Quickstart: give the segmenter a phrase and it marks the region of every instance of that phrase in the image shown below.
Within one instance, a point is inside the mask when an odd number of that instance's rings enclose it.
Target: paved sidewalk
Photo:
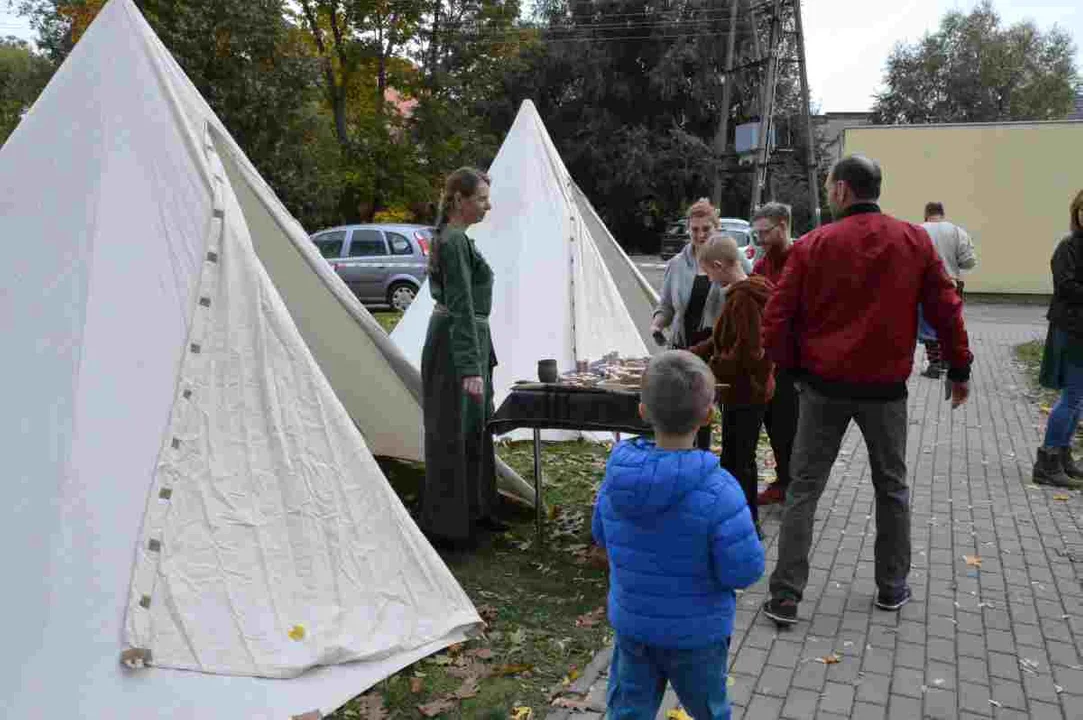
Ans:
[[[968,328],[976,358],[970,403],[954,413],[942,399],[942,384],[915,376],[910,379],[908,465],[912,493],[913,569],[910,578],[915,599],[897,614],[873,608],[874,497],[866,451],[856,426],[850,428],[818,511],[810,580],[797,627],[780,631],[758,612],[766,594],[766,577],[739,597],[731,660],[731,691],[735,720],[812,719],[1017,718],[1083,720],[1083,495],[1033,486],[1029,479],[1043,420],[1012,354],[1013,346],[1045,335],[1039,312],[1008,313],[968,307]],[[579,688],[593,700],[589,712],[555,711],[549,718],[598,718],[604,705],[605,655],[600,654],[596,672]],[[768,572],[775,567],[780,509],[760,510],[767,534]]]

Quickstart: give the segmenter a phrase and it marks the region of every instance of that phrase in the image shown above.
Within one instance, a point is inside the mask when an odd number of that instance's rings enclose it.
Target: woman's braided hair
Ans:
[[[481,184],[491,184],[489,176],[485,173],[472,167],[463,167],[454,171],[446,178],[439,206],[438,217],[429,259],[429,276],[439,275],[439,251],[443,234],[447,227],[449,216],[454,210],[457,201],[455,196],[471,197],[475,194]]]

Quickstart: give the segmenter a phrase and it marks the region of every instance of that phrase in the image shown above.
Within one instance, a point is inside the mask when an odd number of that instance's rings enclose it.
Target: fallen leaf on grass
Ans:
[[[420,693],[422,690],[424,682],[422,678],[415,677],[410,679],[410,689],[411,693],[416,694]]]
[[[453,709],[457,706],[457,702],[444,698],[442,698],[424,705],[419,705],[418,709],[423,716],[431,718],[439,715]]]
[[[437,665],[443,666],[447,666],[453,664],[453,660],[450,656],[443,654],[434,657],[433,660]]]
[[[459,689],[453,694],[460,700],[476,697],[479,691],[478,677],[468,677],[463,682]]]
[[[358,710],[359,716],[362,720],[383,720],[389,716],[384,706],[384,700],[381,694],[366,694],[356,699],[353,703],[354,709]]]
[[[519,706],[514,708],[513,708],[510,720],[531,720],[533,716],[532,708],[528,706]]]
[[[480,617],[484,622],[489,623],[495,620],[498,615],[498,610],[494,607],[490,605],[483,605],[476,608]]]
[[[497,666],[493,671],[493,676],[502,677],[517,675],[534,670],[533,666],[528,664],[512,664]]]
[[[524,644],[526,637],[526,631],[521,627],[508,635],[509,642],[514,646],[516,646]]]
[[[1068,502],[1071,498],[1071,496],[1066,494],[1057,494],[1052,497],[1053,501]]]
[[[666,715],[667,720],[694,720],[681,706],[676,708],[668,711]]]
[[[818,661],[826,665],[833,664],[837,664],[841,662],[841,657],[837,654],[833,653],[823,657],[819,658],[818,657]]]
[[[964,555],[964,559],[967,566],[979,567],[980,568],[982,564],[981,558],[977,556]]]
[[[606,609],[604,605],[589,613],[582,615],[576,619],[576,627],[592,628],[604,621]]]
[[[561,684],[566,687],[579,678],[580,672],[576,666],[572,666],[569,670],[568,674],[562,679]]]
[[[459,679],[466,679],[472,677],[483,679],[492,676],[492,669],[487,665],[476,662],[471,662],[461,666],[448,668],[446,672],[450,676]]]
[[[477,648],[468,652],[467,654],[481,660],[488,660],[493,658],[494,652],[489,648]]]

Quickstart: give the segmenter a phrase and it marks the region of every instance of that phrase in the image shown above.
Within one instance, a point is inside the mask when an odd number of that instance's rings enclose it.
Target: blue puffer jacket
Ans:
[[[766,560],[742,491],[735,479],[719,465],[718,456],[696,449],[674,451],[658,449],[652,441],[639,438],[622,442],[611,452],[604,481],[594,509],[593,534],[596,542],[607,550],[610,564],[609,620],[617,633],[649,645],[666,648],[693,649],[718,643],[731,636],[736,604],[735,589],[749,586],[762,576]]]

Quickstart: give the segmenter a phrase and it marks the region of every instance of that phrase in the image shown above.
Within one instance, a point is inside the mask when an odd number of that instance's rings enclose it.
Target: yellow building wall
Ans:
[[[1049,261],[1056,244],[1068,231],[1070,201],[1083,186],[1083,121],[1065,122],[863,127],[845,130],[844,153],[861,153],[880,162],[883,174],[881,208],[898,218],[921,223],[925,202],[938,201],[944,203],[947,219],[964,227],[974,240],[978,255],[978,267],[965,276],[967,292],[1026,294],[1050,294],[1052,289]]]

